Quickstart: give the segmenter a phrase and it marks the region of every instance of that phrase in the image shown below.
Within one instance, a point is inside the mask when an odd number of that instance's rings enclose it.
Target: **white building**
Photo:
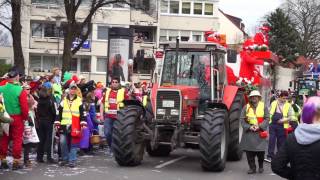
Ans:
[[[204,32],[210,30],[217,31],[226,34],[228,44],[238,44],[243,38],[244,32],[236,25],[223,13],[218,8],[219,4],[219,0],[151,0],[146,2],[148,7],[155,9],[151,15],[132,9],[126,5],[115,4],[104,7],[95,15],[92,21],[92,33],[88,41],[90,42],[90,48],[80,50],[73,58],[71,62],[71,71],[83,74],[90,79],[105,81],[106,66],[108,51],[108,29],[111,27],[122,27],[134,29],[135,35],[133,46],[133,57],[137,59],[139,54],[143,54],[143,62],[138,69],[140,73],[149,73],[153,65],[153,55],[160,41],[174,41],[178,35],[182,41],[186,41],[195,42],[204,41]],[[62,62],[63,40],[59,35],[56,25],[56,16],[65,16],[63,6],[50,2],[57,2],[53,0],[30,0],[23,11],[22,22],[22,44],[24,52],[26,71],[29,75],[35,75],[41,73],[48,72],[55,66],[61,66]],[[81,6],[77,17],[80,21],[87,14],[88,6]],[[0,59],[3,59],[1,53]],[[62,18],[62,26],[64,20]],[[6,59],[14,59],[7,57]]]

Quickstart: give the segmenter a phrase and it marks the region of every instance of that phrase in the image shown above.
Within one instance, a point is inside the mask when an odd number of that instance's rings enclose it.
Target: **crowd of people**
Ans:
[[[263,174],[264,170],[263,165],[264,161],[271,163],[272,171],[282,177],[290,180],[303,179],[313,180],[320,179],[319,169],[320,165],[319,159],[320,141],[320,97],[311,97],[304,100],[303,109],[296,103],[297,101],[295,94],[289,91],[273,92],[271,99],[270,106],[262,101],[260,91],[254,90],[249,93],[249,102],[243,109],[240,118],[243,129],[243,134],[240,145],[246,154],[249,167],[248,174],[255,174],[257,170],[255,159],[257,155],[258,163],[258,172]],[[264,159],[266,149],[268,158]],[[274,152],[276,147],[277,153]]]
[[[124,107],[124,100],[134,98],[140,101],[145,107],[147,103],[148,88],[146,83],[138,84],[129,83],[126,88],[122,85],[119,77],[112,77],[109,87],[100,82],[88,81],[83,77],[78,77],[67,72],[61,77],[60,68],[54,68],[51,75],[33,78],[22,78],[17,68],[12,68],[0,82],[0,169],[9,169],[7,158],[8,150],[11,146],[11,154],[13,158],[12,169],[15,170],[31,166],[33,162],[29,160],[29,155],[32,149],[36,149],[36,162],[41,163],[57,163],[61,166],[68,166],[72,168],[76,166],[78,154],[86,153],[92,154],[93,145],[101,143],[91,141],[91,137],[104,136],[108,145],[107,150],[108,157],[114,156],[111,149],[113,124],[116,119],[117,111]],[[243,107],[240,117],[240,122],[243,129],[243,133],[240,145],[246,154],[249,167],[248,174],[264,173],[264,161],[271,162],[271,167],[274,172],[282,177],[289,179],[305,179],[309,180],[320,179],[319,167],[320,167],[319,155],[320,145],[320,97],[312,97],[305,99],[302,109],[296,102],[296,96],[289,91],[273,92],[270,104],[265,104],[259,91],[253,89],[248,96],[248,104]],[[57,152],[58,156],[54,156],[53,146],[57,144]],[[255,161],[256,155],[258,159],[258,169]],[[265,150],[267,150],[267,155],[265,160]],[[99,133],[103,129],[103,134]]]
[[[113,156],[111,149],[113,123],[116,118],[117,111],[124,106],[123,101],[127,99],[134,98],[144,103],[147,93],[147,83],[127,84],[125,89],[120,83],[120,77],[112,77],[110,86],[106,87],[102,82],[87,81],[84,77],[73,75],[67,72],[61,77],[61,72],[59,68],[54,68],[51,75],[41,77],[37,77],[33,79],[22,77],[16,68],[12,68],[5,76],[0,83],[0,153],[1,169],[9,169],[9,164],[7,158],[8,150],[11,146],[13,159],[12,168],[14,170],[32,166],[32,162],[29,157],[30,152],[35,148],[37,153],[36,161],[39,163],[58,163],[62,166],[76,167],[77,154],[93,154],[93,147],[94,143],[102,147],[104,143],[93,142],[90,137],[105,137],[108,143],[107,150],[109,156]],[[54,147],[58,147],[57,152],[59,158],[55,158],[53,152]],[[12,145],[8,144],[12,140]],[[21,155],[23,149],[23,159]]]

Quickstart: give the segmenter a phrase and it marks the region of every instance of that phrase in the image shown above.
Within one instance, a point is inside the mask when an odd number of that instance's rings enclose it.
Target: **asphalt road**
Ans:
[[[200,166],[200,156],[198,150],[186,149],[174,151],[169,157],[159,158],[149,157],[146,153],[142,165],[135,167],[119,167],[112,157],[110,158],[106,156],[103,150],[98,150],[94,156],[83,156],[79,158],[79,162],[77,167],[72,169],[68,167],[60,167],[56,165],[38,164],[34,163],[32,168],[15,171],[5,170],[7,171],[0,170],[0,180],[71,180],[151,180],[211,180],[215,179],[224,180],[279,180],[282,179],[272,173],[270,168],[270,164],[265,163],[265,171],[263,174],[247,175],[246,172],[248,169],[245,154],[240,162],[228,162],[225,170],[219,173],[203,172]]]

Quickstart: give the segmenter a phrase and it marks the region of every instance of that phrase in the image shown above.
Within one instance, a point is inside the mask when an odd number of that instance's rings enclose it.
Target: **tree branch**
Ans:
[[[0,26],[1,25],[6,29],[12,34],[13,33],[11,28],[4,23],[2,22],[0,22]]]

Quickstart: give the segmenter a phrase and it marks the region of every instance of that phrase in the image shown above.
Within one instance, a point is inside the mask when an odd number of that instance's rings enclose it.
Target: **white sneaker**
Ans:
[[[271,158],[266,158],[263,160],[269,163],[271,163]]]

